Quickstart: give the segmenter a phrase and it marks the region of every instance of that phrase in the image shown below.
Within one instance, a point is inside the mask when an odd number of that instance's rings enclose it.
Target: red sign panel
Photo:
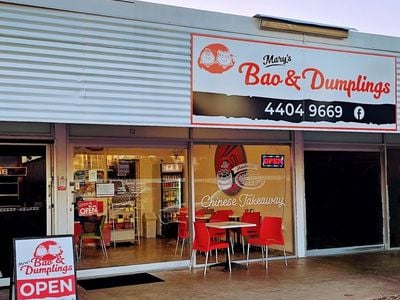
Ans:
[[[85,201],[80,201],[78,204],[78,215],[81,216],[88,216],[97,215],[99,212],[97,200],[83,200]]]

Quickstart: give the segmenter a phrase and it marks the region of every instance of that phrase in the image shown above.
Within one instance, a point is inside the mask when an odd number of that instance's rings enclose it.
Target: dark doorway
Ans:
[[[396,148],[387,150],[387,175],[389,204],[390,236],[390,248],[400,247],[400,149]]]
[[[12,244],[13,238],[44,236],[46,235],[46,224],[47,200],[46,185],[47,181],[46,172],[46,146],[32,145],[0,145],[0,228],[1,226],[0,236],[2,243],[2,250],[4,251],[0,257],[0,270],[4,278],[11,276]]]
[[[305,151],[305,187],[306,199],[307,243],[307,250],[360,246],[382,244],[383,238],[383,225],[381,194],[380,161],[380,154],[376,152],[315,151],[314,151]]]

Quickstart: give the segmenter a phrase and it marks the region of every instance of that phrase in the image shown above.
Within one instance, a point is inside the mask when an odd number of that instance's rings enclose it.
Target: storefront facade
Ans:
[[[344,30],[349,35],[343,38],[271,31],[258,27],[263,17],[248,18],[138,2],[108,1],[41,1],[40,6],[29,0],[1,1],[0,9],[5,25],[0,61],[3,66],[0,121],[2,167],[22,167],[37,176],[25,185],[40,186],[31,196],[18,196],[22,203],[4,203],[3,207],[40,207],[44,211],[37,218],[43,226],[31,235],[56,234],[73,234],[80,219],[95,212],[107,216],[109,257],[107,262],[88,245],[79,266],[78,276],[83,277],[165,268],[183,268],[189,264],[189,245],[182,256],[174,254],[177,226],[174,221],[181,208],[188,211],[189,220],[193,221],[198,210],[230,209],[237,216],[247,210],[283,218],[287,251],[291,257],[399,248],[397,191],[399,150],[397,102],[399,39]],[[139,250],[147,248],[162,254],[148,259],[139,255]],[[18,166],[8,160],[13,148],[18,149]],[[7,267],[4,263],[3,277],[7,277]],[[123,258],[137,255],[136,261]],[[9,178],[1,177],[7,187]],[[277,250],[272,256],[282,257]]]

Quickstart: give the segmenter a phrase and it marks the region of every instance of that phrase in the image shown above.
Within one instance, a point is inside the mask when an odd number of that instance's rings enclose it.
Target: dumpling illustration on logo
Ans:
[[[198,59],[198,64],[200,68],[208,72],[216,74],[220,74],[226,72],[234,66],[235,62],[234,57],[228,48],[222,44],[216,43],[214,44],[210,44],[203,48]]]
[[[43,260],[51,261],[62,255],[63,252],[61,248],[56,242],[50,240],[42,243],[37,246],[34,253],[34,257],[36,258],[40,258]]]
[[[225,51],[219,50],[217,52],[217,63],[223,67],[227,68],[228,67],[233,65],[233,60],[232,56],[229,51]]]
[[[201,65],[202,64],[208,66],[213,64],[214,62],[215,64],[215,57],[211,50],[209,48],[205,48],[202,52],[200,56]]]

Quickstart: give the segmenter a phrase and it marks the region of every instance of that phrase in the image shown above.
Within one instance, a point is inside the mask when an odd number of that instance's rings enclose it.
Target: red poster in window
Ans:
[[[246,163],[246,158],[244,149],[242,145],[218,145],[216,149],[215,154],[214,162],[217,182],[218,188],[228,195],[233,195],[237,194],[241,190],[240,186],[236,183],[235,179],[237,174],[234,173],[233,169],[238,166]]]

